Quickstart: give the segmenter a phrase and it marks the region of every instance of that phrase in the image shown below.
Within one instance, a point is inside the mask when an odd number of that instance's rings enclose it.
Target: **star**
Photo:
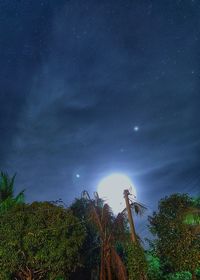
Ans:
[[[80,178],[80,174],[77,173],[76,176],[77,180],[78,179]]]
[[[134,130],[136,133],[139,129],[139,127],[138,126],[134,126]]]

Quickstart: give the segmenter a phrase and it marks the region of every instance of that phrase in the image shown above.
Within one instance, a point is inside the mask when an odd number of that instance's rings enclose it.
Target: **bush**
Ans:
[[[148,280],[161,280],[163,279],[163,275],[162,272],[159,258],[155,256],[154,255],[149,253],[150,254],[147,254],[148,269],[147,272]]]
[[[129,279],[130,280],[140,279],[141,275],[142,275],[146,274],[147,270],[147,263],[144,252],[143,248],[138,244],[136,244],[130,243],[127,247],[127,267],[128,271]]]
[[[171,273],[165,277],[165,280],[191,280],[192,278],[192,277],[191,273],[186,271],[187,272],[183,272]]]

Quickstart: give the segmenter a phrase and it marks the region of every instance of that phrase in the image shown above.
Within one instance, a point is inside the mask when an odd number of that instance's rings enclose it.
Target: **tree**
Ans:
[[[127,212],[129,223],[130,224],[131,240],[133,242],[129,242],[128,246],[126,246],[127,256],[127,265],[129,277],[129,280],[136,279],[142,279],[140,280],[146,279],[147,264],[145,256],[144,251],[140,243],[140,240],[136,233],[132,214],[133,210],[136,215],[142,215],[146,209],[146,207],[137,201],[136,202],[135,197],[131,199],[130,200],[130,195],[129,190],[124,190],[124,196],[126,204],[126,209],[122,212]]]
[[[158,213],[154,212],[152,217],[149,217],[150,229],[153,234],[157,236],[156,244],[158,255],[161,259],[161,262],[164,264],[166,271],[171,272],[190,271],[192,274],[192,279],[196,279],[195,271],[200,265],[200,241],[199,236],[194,233],[188,225],[183,222],[183,218],[185,214],[185,210],[192,206],[192,199],[188,195],[184,194],[174,194],[170,196],[160,200],[158,208]]]
[[[95,195],[96,200],[91,200],[87,192],[85,190],[84,195],[90,204],[91,221],[95,224],[99,235],[101,248],[100,276],[99,279],[104,280],[108,279],[109,280],[115,279],[126,280],[127,278],[126,270],[125,266],[116,250],[116,243],[126,237],[125,230],[124,216],[121,214],[116,217],[113,214],[108,204],[103,204],[101,199],[99,199],[98,194]]]
[[[134,222],[133,217],[133,213],[137,215],[138,215],[142,216],[147,209],[146,207],[135,199],[135,196],[132,197],[134,198],[130,198],[131,194],[130,194],[129,190],[124,190],[124,196],[126,204],[126,208],[122,211],[127,213],[130,226],[131,238],[133,242],[133,243],[138,242],[138,237],[136,234]]]
[[[24,190],[19,193],[15,198],[14,196],[14,184],[16,175],[12,176],[14,177],[8,177],[10,176],[6,173],[1,172],[0,175],[0,212],[2,212],[6,211],[14,205],[24,203]]]
[[[30,205],[19,205],[14,207],[5,213],[0,213],[0,268],[0,279],[10,279],[11,277],[22,280],[41,279],[56,279],[56,277],[63,277],[63,279],[70,279],[70,275],[80,264],[80,255],[79,251],[84,241],[85,235],[85,228],[76,217],[73,216],[71,212],[61,207],[52,204],[48,202],[35,202]]]
[[[81,257],[80,262],[81,260],[81,265],[72,276],[72,279],[80,279],[84,280],[91,279],[98,279],[98,277],[99,271],[98,271],[100,259],[100,241],[98,232],[91,220],[90,211],[90,202],[87,198],[81,197],[80,199],[76,199],[72,204],[70,207],[74,216],[75,216],[82,222],[85,227],[86,231],[86,236],[83,244],[80,251]]]

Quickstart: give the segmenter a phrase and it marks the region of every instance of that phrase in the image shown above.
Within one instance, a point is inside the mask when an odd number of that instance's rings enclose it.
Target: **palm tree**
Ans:
[[[0,212],[3,212],[7,210],[14,205],[24,203],[25,198],[24,197],[24,191],[26,190],[21,191],[15,198],[14,195],[14,185],[16,174],[10,178],[7,173],[1,172],[0,175]]]
[[[115,279],[126,280],[127,276],[125,267],[122,261],[115,248],[116,240],[119,240],[120,231],[124,232],[123,228],[119,229],[119,225],[124,226],[123,219],[123,215],[121,214],[116,218],[114,217],[110,208],[107,204],[102,204],[102,200],[99,198],[97,193],[95,193],[95,200],[91,200],[87,192],[85,190],[83,193],[83,197],[87,198],[90,203],[91,218],[98,230],[101,243],[101,257],[100,276],[99,280],[107,280],[105,279],[111,280],[113,279],[113,275],[115,275]]]
[[[129,191],[130,190],[124,190],[124,195],[126,203],[126,208],[121,212],[123,213],[127,212],[128,216],[128,218],[130,226],[131,234],[131,238],[133,242],[133,243],[138,242],[139,237],[136,234],[134,222],[133,216],[133,212],[137,215],[138,215],[142,216],[147,209],[146,206],[136,200],[136,197],[132,195],[131,199],[130,197],[131,195]]]
[[[131,239],[133,243],[133,245],[139,248],[143,251],[141,244],[140,245],[141,240],[137,234],[136,234],[134,222],[132,213],[134,212],[137,216],[138,215],[142,216],[147,208],[141,203],[137,201],[135,196],[130,193],[128,189],[124,190],[124,196],[126,204],[126,208],[123,211],[123,213],[127,212],[129,223],[130,225]],[[145,273],[143,270],[143,268],[141,268],[140,276],[140,280],[146,280],[147,278]],[[132,196],[132,198],[129,197]]]

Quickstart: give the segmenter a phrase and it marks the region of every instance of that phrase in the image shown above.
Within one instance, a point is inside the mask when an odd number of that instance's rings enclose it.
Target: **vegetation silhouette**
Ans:
[[[115,216],[110,207],[95,193],[92,199],[87,191],[83,192],[80,198],[76,198],[72,204],[68,206],[61,200],[41,202],[25,203],[24,190],[14,197],[15,175],[11,177],[7,173],[0,172],[0,280],[90,280],[139,280],[143,279],[154,280],[200,280],[200,198],[178,193],[162,198],[158,204],[158,210],[148,217],[148,228],[153,237],[148,237],[148,246],[144,247],[140,236],[134,231],[135,243],[131,237],[130,228],[128,222],[127,211],[123,211]],[[137,202],[134,198],[130,198],[129,203],[133,214],[144,214],[146,207],[141,203]]]

